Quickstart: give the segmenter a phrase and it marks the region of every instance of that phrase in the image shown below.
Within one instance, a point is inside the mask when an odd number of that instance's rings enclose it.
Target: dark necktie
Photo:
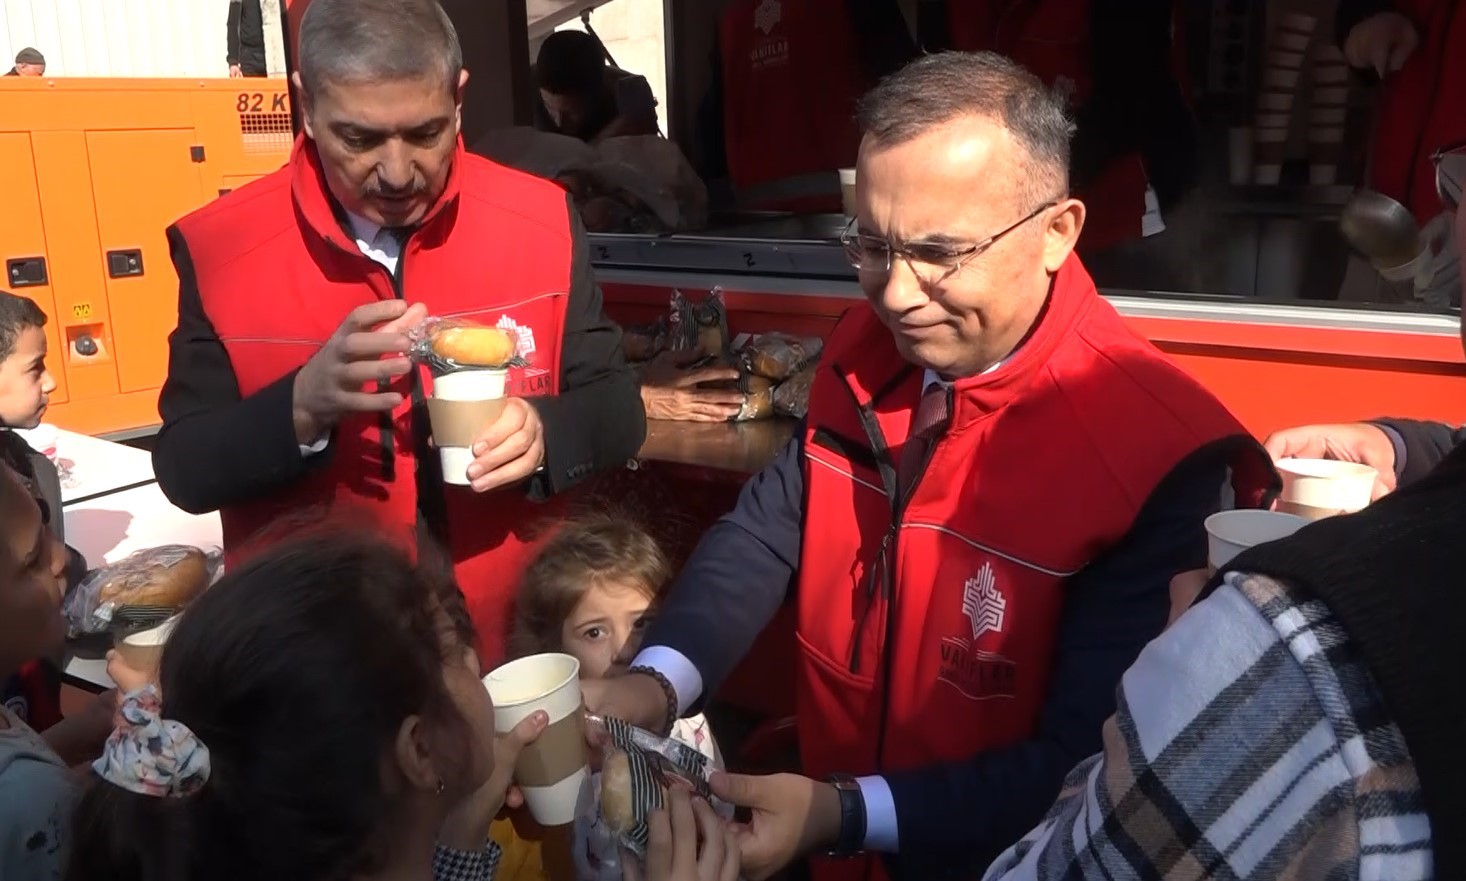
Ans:
[[[908,493],[918,478],[928,452],[947,427],[950,418],[949,405],[949,389],[941,384],[933,382],[926,387],[913,417],[911,431],[902,453],[899,472],[900,484],[903,494]]]

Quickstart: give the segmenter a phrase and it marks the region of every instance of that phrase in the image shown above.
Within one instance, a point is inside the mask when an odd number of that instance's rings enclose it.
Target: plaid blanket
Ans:
[[[1237,879],[1403,881],[1433,878],[1430,829],[1411,757],[1371,678],[1341,627],[1319,601],[1294,596],[1287,587],[1261,577],[1232,573],[1224,585],[1149,644],[1121,681],[1116,714],[1104,726],[1104,751],[1074,769],[1046,819],[991,866],[985,881],[1146,878],[1192,881]]]

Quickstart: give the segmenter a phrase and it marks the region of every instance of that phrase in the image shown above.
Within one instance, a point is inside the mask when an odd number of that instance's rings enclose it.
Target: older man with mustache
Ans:
[[[604,317],[581,224],[563,189],[465,152],[459,136],[466,72],[453,24],[433,0],[313,0],[302,21],[296,82],[305,128],[284,168],[184,218],[167,233],[181,285],[178,326],[170,340],[170,369],[159,403],[163,424],[153,456],[160,484],[173,503],[192,512],[220,510],[228,552],[283,516],[366,516],[392,537],[427,539],[450,552],[488,663],[499,661],[515,581],[543,521],[557,513],[559,494],[595,472],[624,462],[638,450],[646,426],[635,378],[621,355],[620,330]],[[507,407],[474,445],[468,487],[446,486],[425,415],[428,376],[406,358],[409,328],[429,315],[462,317],[510,331],[526,364],[509,369]]]

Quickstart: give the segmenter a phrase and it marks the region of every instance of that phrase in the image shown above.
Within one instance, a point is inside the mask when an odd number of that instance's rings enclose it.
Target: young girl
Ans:
[[[95,768],[102,779],[86,793],[74,819],[70,879],[129,881],[365,881],[390,878],[489,881],[499,850],[485,839],[491,821],[505,802],[515,754],[547,724],[540,712],[498,741],[462,598],[450,576],[430,565],[412,564],[404,554],[373,537],[321,536],[278,547],[226,575],[182,615],[163,654],[159,690],[149,686],[126,695],[118,711],[118,726]]]
[[[671,565],[655,540],[629,517],[611,513],[581,515],[563,524],[524,573],[516,605],[516,623],[509,642],[511,654],[520,656],[541,652],[565,652],[581,660],[581,678],[602,678],[626,672],[654,615],[656,600],[671,578]],[[494,838],[507,848],[504,881],[528,881],[545,876],[538,847],[517,837],[503,821],[494,827]],[[705,719],[699,715],[677,721],[670,736],[708,756],[714,768],[722,769],[722,759]],[[615,871],[602,871],[597,864],[614,864],[614,854],[586,852],[604,850],[582,840],[573,845],[582,874],[615,875]]]
[[[12,709],[0,703],[0,877],[49,881],[59,878],[69,845],[69,817],[81,786],[60,756]],[[0,464],[0,680],[17,671],[31,659],[51,656],[60,649],[66,631],[60,612],[66,556],[61,545],[46,528],[39,505],[14,471]]]

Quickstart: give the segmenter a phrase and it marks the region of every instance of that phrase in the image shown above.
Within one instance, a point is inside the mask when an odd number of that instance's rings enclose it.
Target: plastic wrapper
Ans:
[[[72,636],[102,633],[128,626],[144,627],[161,622],[185,606],[213,582],[222,569],[222,552],[183,545],[168,545],[137,552],[118,562],[93,571],[67,596],[63,611]]]
[[[811,363],[781,383],[773,392],[773,405],[776,413],[802,420],[807,415],[810,392],[817,368],[817,363]]]
[[[702,302],[695,302],[679,290],[674,290],[671,295],[667,326],[667,346],[672,351],[699,350],[710,356],[724,356],[728,353],[729,343],[726,309],[721,288],[713,288]]]
[[[408,355],[415,361],[428,365],[436,376],[464,370],[491,370],[526,366],[520,330],[506,321],[497,328],[462,319],[430,318],[408,332],[412,344]]]
[[[618,852],[621,848],[640,858],[646,854],[648,814],[664,807],[667,789],[679,782],[707,800],[722,817],[732,819],[733,807],[715,798],[707,782],[712,769],[709,758],[690,746],[630,725],[620,720],[592,716],[586,719],[592,740],[602,746],[602,770],[594,776],[592,799],[583,799],[576,823],[577,839],[586,843],[576,855],[578,872],[583,879],[619,877]]]
[[[775,413],[773,396],[774,392],[773,381],[744,371],[737,383],[737,387],[744,395],[744,402],[739,412],[730,421],[739,422],[752,421],[770,418]]]
[[[658,355],[666,348],[667,334],[664,322],[660,320],[651,324],[625,327],[623,331],[623,352],[629,362],[642,362],[650,360]]]
[[[801,338],[781,333],[767,333],[754,338],[739,351],[739,358],[752,373],[778,382],[784,380],[818,358],[822,350],[823,341],[819,337]]]

